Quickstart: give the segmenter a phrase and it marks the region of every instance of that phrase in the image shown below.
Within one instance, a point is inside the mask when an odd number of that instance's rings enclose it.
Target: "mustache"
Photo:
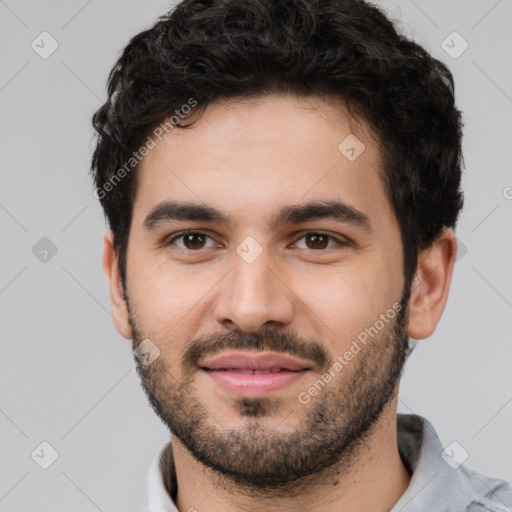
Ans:
[[[212,356],[225,350],[266,350],[302,358],[314,362],[323,372],[330,367],[330,360],[327,352],[321,344],[316,341],[303,338],[292,332],[276,331],[262,331],[250,334],[237,330],[199,338],[193,341],[184,351],[182,362],[186,369],[191,370],[197,368],[199,361],[208,356]]]

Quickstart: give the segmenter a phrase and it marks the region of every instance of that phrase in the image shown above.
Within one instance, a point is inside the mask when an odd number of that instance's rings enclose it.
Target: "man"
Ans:
[[[506,482],[480,475],[461,465],[454,469],[442,457],[443,448],[430,422],[417,415],[397,415],[398,382],[411,347],[408,340],[428,338],[434,331],[447,301],[456,253],[454,230],[463,201],[461,190],[461,115],[454,104],[453,79],[448,69],[419,46],[398,34],[380,9],[360,0],[187,0],[130,41],[109,76],[109,99],[93,117],[98,139],[92,166],[97,195],[111,227],[105,235],[103,264],[109,282],[112,314],[118,332],[132,340],[137,370],[152,407],[173,435],[155,458],[149,474],[149,508],[153,511],[407,511],[504,511],[512,507],[512,488]]]

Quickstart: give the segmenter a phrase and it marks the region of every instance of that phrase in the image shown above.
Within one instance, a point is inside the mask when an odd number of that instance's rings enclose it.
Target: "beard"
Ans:
[[[382,413],[398,391],[398,384],[407,358],[410,352],[406,326],[409,295],[404,293],[400,303],[401,309],[318,393],[306,406],[297,399],[294,409],[299,411],[292,429],[284,425],[286,418],[274,428],[268,426],[268,421],[283,404],[283,399],[274,397],[255,398],[233,397],[236,410],[233,414],[246,419],[238,428],[223,426],[215,417],[215,412],[197,398],[194,387],[194,378],[199,370],[198,360],[226,349],[270,350],[314,361],[319,369],[318,378],[332,367],[336,360],[331,358],[322,344],[314,340],[308,340],[288,331],[270,330],[249,334],[235,330],[213,336],[198,338],[187,344],[182,355],[178,373],[160,356],[147,366],[135,357],[136,368],[143,388],[153,409],[170,431],[193,456],[198,461],[211,470],[219,482],[227,482],[251,491],[298,490],[311,478],[319,477],[335,465],[342,464],[347,471],[358,451],[373,432]],[[134,350],[146,338],[130,313]]]

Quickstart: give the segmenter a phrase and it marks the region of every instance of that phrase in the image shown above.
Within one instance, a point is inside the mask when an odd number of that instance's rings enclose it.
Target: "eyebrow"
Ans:
[[[269,224],[271,230],[283,225],[290,224],[297,224],[316,219],[329,219],[348,224],[361,229],[370,234],[373,230],[371,222],[367,215],[342,201],[332,200],[330,201],[314,201],[302,204],[285,206],[275,215],[271,217]],[[207,205],[189,202],[165,201],[156,206],[146,217],[143,224],[144,229],[151,231],[161,224],[172,221],[191,221],[216,222],[230,226],[234,224],[232,217],[218,210]]]

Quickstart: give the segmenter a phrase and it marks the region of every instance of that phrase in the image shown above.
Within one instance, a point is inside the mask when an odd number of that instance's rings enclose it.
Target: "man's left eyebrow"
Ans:
[[[287,206],[282,209],[274,218],[271,224],[271,229],[286,224],[298,224],[317,219],[329,219],[347,224],[361,229],[369,234],[373,233],[373,227],[369,217],[364,213],[344,202],[337,200],[329,201],[315,201],[302,204]]]
[[[270,229],[274,229],[282,225],[303,223],[311,220],[330,219],[357,227],[369,233],[373,232],[371,221],[367,215],[344,202],[336,200],[330,201],[314,201],[302,204],[285,206],[276,215],[272,216],[269,223]],[[228,215],[208,205],[188,202],[165,201],[156,206],[146,217],[143,224],[144,229],[152,230],[159,224],[175,220],[183,221],[215,222],[229,226],[233,226],[233,219]]]

